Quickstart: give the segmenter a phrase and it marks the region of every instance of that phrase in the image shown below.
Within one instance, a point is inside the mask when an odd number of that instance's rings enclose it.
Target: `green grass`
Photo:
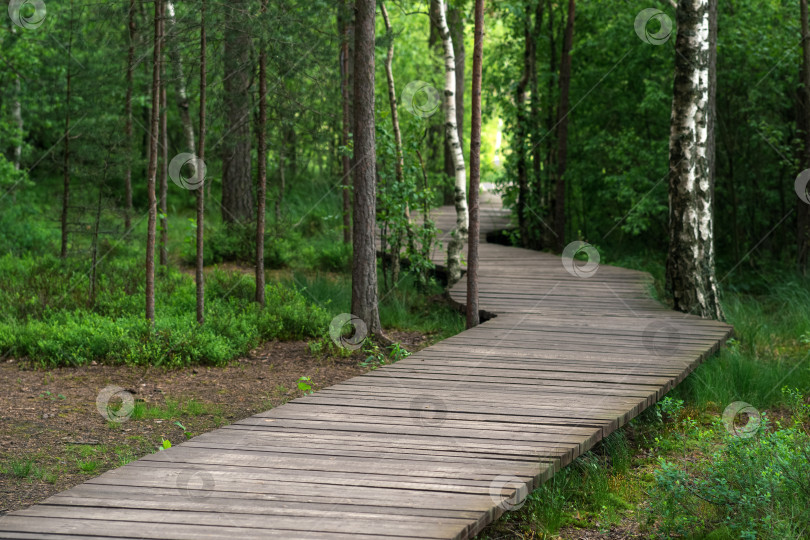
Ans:
[[[744,401],[762,409],[786,404],[780,390],[785,384],[799,388],[806,395],[810,389],[810,279],[796,277],[774,276],[769,294],[728,293],[724,299],[724,307],[728,322],[734,326],[736,337],[726,347],[703,364],[675,390],[675,395],[701,407],[723,407],[733,401]]]
[[[382,327],[405,331],[415,331],[432,335],[433,339],[440,340],[463,331],[465,327],[464,317],[454,309],[446,304],[431,301],[430,298],[441,294],[443,290],[441,286],[434,282],[430,284],[427,291],[419,291],[415,275],[404,271],[396,288],[380,294],[380,318]],[[297,287],[308,300],[335,315],[349,312],[351,301],[351,279],[349,275],[317,272],[294,272],[282,282],[289,287]]]
[[[133,409],[131,417],[132,420],[149,419],[174,420],[190,416],[198,416],[210,414],[215,416],[221,414],[221,408],[215,405],[192,399],[182,402],[178,400],[167,398],[163,405],[152,405],[141,402],[136,402]]]

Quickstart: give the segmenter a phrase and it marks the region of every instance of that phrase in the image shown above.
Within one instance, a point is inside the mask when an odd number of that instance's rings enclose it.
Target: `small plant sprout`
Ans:
[[[298,379],[297,384],[298,388],[304,395],[308,395],[313,393],[311,383],[310,385],[311,378],[307,376],[302,376]]]

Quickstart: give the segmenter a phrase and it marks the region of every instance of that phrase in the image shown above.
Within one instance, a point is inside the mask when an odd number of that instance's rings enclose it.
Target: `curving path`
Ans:
[[[394,364],[330,387],[113,470],[29,508],[0,517],[0,538],[74,539],[87,538],[214,539],[347,539],[381,538],[460,539],[472,537],[519,498],[664,395],[731,334],[729,325],[672,312],[648,296],[649,276],[640,272],[602,265],[590,279],[579,278],[564,269],[559,256],[481,242],[480,306],[499,316]],[[482,232],[502,228],[509,219],[492,196],[482,207]],[[444,207],[435,216],[441,229],[450,230],[452,210]],[[463,280],[450,292],[458,302],[465,301],[466,284]]]

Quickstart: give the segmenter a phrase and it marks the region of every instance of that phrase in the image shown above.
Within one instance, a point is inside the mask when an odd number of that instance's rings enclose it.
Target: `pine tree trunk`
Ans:
[[[342,110],[342,129],[340,143],[344,149],[348,148],[350,139],[351,117],[350,83],[349,79],[350,67],[350,57],[349,48],[351,29],[351,18],[352,4],[350,0],[344,0],[339,7],[338,22],[341,38],[340,59],[341,92]],[[352,243],[351,202],[351,156],[345,151],[341,154],[342,176],[342,202],[343,236],[344,243],[348,244]]]
[[[472,87],[470,153],[470,237],[468,243],[466,327],[470,328],[479,325],[478,287],[478,274],[479,260],[478,253],[480,233],[479,202],[480,172],[481,120],[481,97],[482,75],[484,23],[483,17],[484,7],[484,0],[476,0],[474,8],[474,47],[473,54]]]
[[[153,56],[152,94],[152,104],[150,124],[150,158],[148,163],[147,184],[148,206],[148,213],[146,255],[145,315],[147,320],[154,326],[155,314],[155,252],[157,205],[155,190],[157,175],[157,168],[161,78],[160,74],[163,34],[162,20],[163,16],[163,0],[156,0],[155,5]]]
[[[558,251],[562,251],[565,245],[566,195],[566,184],[565,175],[567,167],[568,114],[571,71],[571,59],[570,55],[573,39],[575,11],[575,0],[569,0],[567,21],[563,39],[561,58],[559,86],[560,94],[557,129],[557,164],[554,209],[554,228],[556,235],[556,242]]]
[[[556,142],[552,129],[555,124],[556,110],[554,96],[554,77],[550,76],[548,80],[547,101],[547,125],[550,133],[546,138],[547,144],[546,168],[547,172],[544,192],[545,196],[544,206],[549,209],[550,218],[553,224],[552,205],[553,201],[552,186],[554,179],[554,150]],[[554,7],[552,0],[548,0],[548,31],[549,53],[549,74],[557,74],[557,69],[556,63],[557,51],[554,28]],[[545,245],[557,244],[548,234],[549,229],[544,227]]]
[[[14,73],[14,88],[12,100],[12,107],[11,116],[17,131],[17,135],[13,152],[13,164],[16,170],[20,170],[23,140],[24,136],[24,124],[22,114],[22,108],[20,100],[22,93],[19,73]],[[16,34],[16,28],[12,25],[10,29],[12,34]]]
[[[179,47],[176,25],[175,9],[172,0],[168,0],[166,5],[169,27],[168,34],[169,54],[173,68],[175,80],[175,87],[176,97],[188,152],[192,154],[196,154],[196,147],[194,130],[190,115],[190,108],[184,75],[182,60]]]
[[[456,119],[455,93],[456,85],[454,52],[452,40],[446,20],[446,5],[445,0],[439,0],[438,26],[445,53],[445,90],[444,94],[445,116],[445,133],[450,142],[453,153],[455,169],[454,203],[456,211],[456,224],[448,244],[447,270],[448,274],[448,289],[461,279],[461,253],[467,240],[468,232],[468,216],[466,196],[466,172],[463,154],[459,140]]]
[[[526,3],[524,13],[524,59],[522,75],[516,86],[516,120],[515,133],[517,161],[516,168],[518,188],[518,194],[516,207],[518,219],[518,227],[521,243],[524,247],[529,245],[528,230],[526,221],[528,190],[528,168],[527,163],[528,135],[529,131],[526,115],[527,88],[530,81],[532,68],[531,63],[531,42],[532,38],[531,25],[531,14],[530,5]]]
[[[537,68],[537,40],[542,31],[543,9],[543,0],[537,0],[533,30],[530,34],[531,51],[529,61],[531,68],[529,85],[531,94],[529,118],[530,133],[539,135],[541,132],[540,97]],[[530,137],[533,176],[532,174],[535,195],[534,199],[538,214],[542,214],[544,192],[542,182],[541,162],[542,162],[540,141],[534,142],[534,137]],[[535,248],[541,248],[541,232],[535,230],[530,241],[530,245]]]
[[[375,0],[355,0],[354,101],[354,196],[352,288],[351,312],[366,324],[369,333],[378,336],[382,336],[378,307],[376,252],[375,241],[376,224],[375,123]]]
[[[275,213],[276,223],[280,223],[281,219],[281,207],[286,187],[285,168],[285,144],[282,140],[279,149],[278,186],[278,193],[275,202]]]
[[[265,134],[267,119],[267,91],[266,68],[267,58],[266,45],[263,39],[259,56],[259,107],[258,130],[258,167],[257,208],[256,253],[255,279],[256,283],[255,301],[264,307],[265,301],[264,252],[266,193],[266,176],[267,152]],[[263,0],[261,10],[263,14],[266,12],[267,0]]]
[[[713,235],[714,146],[716,58],[716,0],[680,0],[677,9],[677,28],[675,72],[671,122],[669,190],[669,249],[666,267],[666,285],[675,309],[707,318],[723,319],[715,273]]]
[[[167,221],[168,164],[168,136],[167,103],[166,72],[163,58],[161,58],[160,117],[160,140],[159,144],[160,158],[159,204],[160,212],[160,225],[161,229],[160,233],[159,260],[160,265],[164,267],[168,265],[168,255],[167,244],[168,240]]]
[[[129,5],[128,27],[129,33],[129,43],[127,63],[125,110],[126,165],[125,176],[125,228],[128,233],[131,227],[131,217],[133,209],[132,196],[132,156],[134,151],[133,136],[132,96],[133,96],[133,78],[135,66],[135,46],[137,35],[135,11],[135,4],[136,0],[130,0]]]
[[[226,120],[223,142],[222,218],[225,223],[242,223],[252,220],[254,208],[251,164],[250,113],[250,96],[249,91],[250,81],[251,39],[245,18],[248,11],[248,2],[244,0],[231,0],[225,7],[224,71],[224,101]]]
[[[196,192],[197,214],[195,279],[196,283],[196,311],[198,324],[202,325],[204,321],[204,217],[204,183],[201,183]],[[205,158],[206,114],[207,67],[206,63],[207,59],[206,51],[207,41],[205,25],[206,0],[201,0],[200,56],[199,139],[198,159],[203,163]]]
[[[801,105],[800,124],[799,128],[803,131],[803,142],[802,169],[810,169],[810,26],[808,22],[808,0],[800,0],[802,43],[802,62],[801,77],[802,87],[800,97]],[[797,262],[799,271],[806,275],[810,250],[810,205],[799,198],[797,202]]]
[[[61,223],[61,240],[60,257],[64,260],[67,256],[68,234],[68,213],[70,202],[70,142],[71,136],[70,132],[71,114],[72,70],[72,64],[73,60],[71,56],[73,37],[73,0],[70,1],[70,12],[69,35],[67,50],[67,61],[66,84],[64,145],[63,160],[63,189]]]

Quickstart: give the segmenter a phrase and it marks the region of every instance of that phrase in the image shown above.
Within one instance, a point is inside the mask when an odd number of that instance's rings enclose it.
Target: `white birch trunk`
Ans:
[[[445,82],[444,99],[445,131],[451,150],[455,172],[454,203],[457,215],[456,226],[452,232],[448,247],[447,267],[448,277],[448,289],[461,279],[461,254],[468,237],[468,212],[466,196],[466,171],[463,154],[458,135],[455,96],[456,87],[455,58],[452,40],[447,21],[446,15],[447,7],[446,0],[439,0],[438,27],[445,54]]]
[[[680,0],[677,9],[676,61],[670,136],[669,216],[670,242],[666,272],[667,288],[671,295],[676,309],[706,318],[723,319],[723,314],[719,301],[718,285],[715,276],[713,234],[715,76],[716,64],[716,0]]]
[[[188,152],[196,155],[196,149],[194,129],[191,120],[189,110],[189,103],[183,70],[182,61],[179,49],[176,32],[176,22],[174,5],[172,1],[168,0],[166,5],[169,25],[168,29],[169,47],[169,54],[172,64],[175,80],[175,89],[177,93],[177,104],[179,108]]]

